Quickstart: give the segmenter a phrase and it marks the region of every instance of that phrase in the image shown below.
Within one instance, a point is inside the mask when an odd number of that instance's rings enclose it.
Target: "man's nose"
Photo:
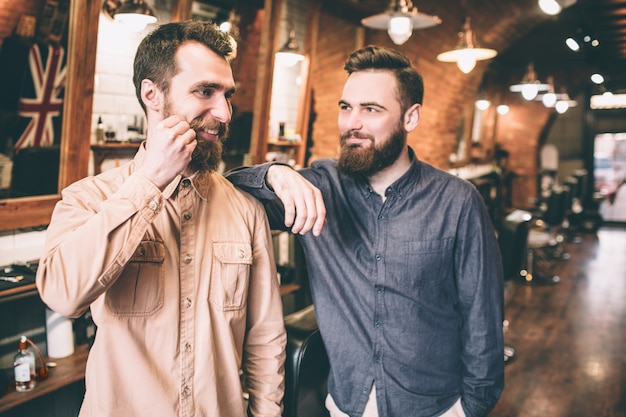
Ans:
[[[224,97],[220,97],[211,109],[210,112],[213,118],[223,123],[227,124],[230,122],[232,114],[232,107],[229,100]]]
[[[356,130],[360,130],[363,126],[362,120],[358,112],[353,111],[344,115],[343,117],[345,125],[343,126],[345,130],[349,130],[351,131]]]

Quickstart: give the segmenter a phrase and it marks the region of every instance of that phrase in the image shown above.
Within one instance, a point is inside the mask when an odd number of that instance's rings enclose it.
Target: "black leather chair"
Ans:
[[[511,298],[514,287],[512,283],[516,280],[524,280],[527,274],[526,266],[528,249],[527,243],[532,216],[529,212],[521,210],[515,210],[506,216],[498,228],[498,241],[502,257],[504,278],[505,282],[505,306]],[[515,356],[517,350],[512,346],[505,343],[504,350],[504,359],[505,363],[509,363]],[[509,322],[505,321],[505,330]]]
[[[285,376],[284,417],[326,417],[330,415],[324,405],[327,394],[327,382],[329,370],[329,362],[317,324],[314,307],[311,305],[284,317],[287,334],[287,354],[285,366]]]

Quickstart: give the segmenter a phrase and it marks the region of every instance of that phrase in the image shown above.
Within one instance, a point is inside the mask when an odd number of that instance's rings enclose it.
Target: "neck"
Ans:
[[[383,202],[386,198],[385,193],[386,189],[404,174],[409,168],[411,164],[408,153],[408,148],[405,146],[399,156],[393,164],[369,177],[368,176],[368,181],[373,190],[383,198]]]

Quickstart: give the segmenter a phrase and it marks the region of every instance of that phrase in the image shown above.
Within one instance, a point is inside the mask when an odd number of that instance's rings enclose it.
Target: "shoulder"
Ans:
[[[262,203],[251,195],[250,194],[235,186],[229,181],[221,175],[217,174],[212,175],[213,181],[213,185],[224,198],[223,203],[236,207],[244,208],[255,212],[264,210]]]

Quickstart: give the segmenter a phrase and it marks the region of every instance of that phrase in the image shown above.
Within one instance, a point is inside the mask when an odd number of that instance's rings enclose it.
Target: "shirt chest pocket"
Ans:
[[[442,240],[416,241],[405,242],[404,251],[401,256],[406,266],[406,278],[405,283],[408,287],[425,289],[434,286],[438,286],[442,284],[442,279],[448,275],[453,267],[453,239],[440,239]]]
[[[211,274],[211,282],[209,296],[209,302],[218,309],[224,311],[233,311],[240,310],[245,307],[247,297],[248,285],[252,263],[252,251],[250,243],[238,242],[214,242],[213,247],[213,262]]]
[[[106,294],[106,305],[111,312],[118,315],[137,316],[147,316],[153,314],[163,306],[164,292],[164,271],[163,264],[165,256],[165,247],[162,241],[142,241],[128,263],[124,268],[120,276]]]

